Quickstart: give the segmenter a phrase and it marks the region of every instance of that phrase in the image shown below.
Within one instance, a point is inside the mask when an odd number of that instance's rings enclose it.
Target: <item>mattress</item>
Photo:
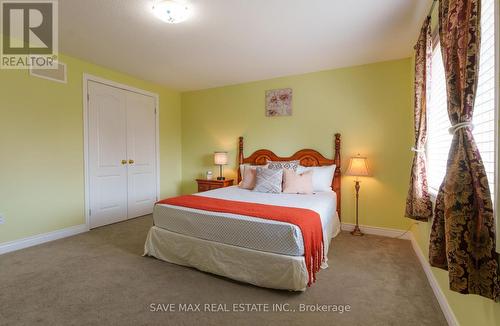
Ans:
[[[304,252],[302,234],[298,226],[288,223],[241,215],[206,211],[189,208],[160,204],[155,206],[153,217],[155,226],[176,233],[197,238],[260,251],[293,256],[302,256]],[[233,186],[200,193],[195,195],[215,198],[272,205],[303,208],[313,210],[319,214],[323,230],[325,249],[327,253],[331,238],[340,232],[340,222],[336,213],[336,196],[334,192],[319,192],[311,195],[259,193]]]

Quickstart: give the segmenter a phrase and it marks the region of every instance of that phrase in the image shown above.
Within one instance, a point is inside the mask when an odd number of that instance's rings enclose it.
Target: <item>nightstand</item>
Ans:
[[[234,179],[218,180],[217,180],[195,179],[197,180],[198,186],[198,192],[201,192],[220,188],[232,186],[234,183]]]

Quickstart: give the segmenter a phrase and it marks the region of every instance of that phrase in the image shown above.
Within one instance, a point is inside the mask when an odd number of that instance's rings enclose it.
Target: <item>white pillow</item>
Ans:
[[[252,169],[256,169],[258,167],[267,168],[268,166],[268,164],[262,165],[254,165],[247,163],[243,164],[241,164],[239,165],[241,174],[243,177],[243,174],[245,167],[248,167]]]
[[[336,165],[331,165],[329,166],[307,167],[299,166],[297,170],[298,175],[308,171],[313,171],[312,180],[313,187],[313,191],[318,192],[330,191],[332,190],[331,186],[333,181]]]
[[[245,166],[249,166],[249,167],[252,165],[248,164],[241,164],[240,165],[239,164],[240,170],[242,177],[243,179],[243,177]]]

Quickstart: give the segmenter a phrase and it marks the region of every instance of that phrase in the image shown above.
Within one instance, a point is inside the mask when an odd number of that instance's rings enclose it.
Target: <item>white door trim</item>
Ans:
[[[89,123],[88,118],[88,82],[91,81],[99,83],[121,89],[153,97],[155,100],[155,124],[156,128],[155,133],[155,152],[156,158],[155,162],[156,182],[156,197],[159,198],[160,186],[160,174],[159,135],[159,96],[158,94],[127,85],[116,82],[85,73],[83,75],[83,112],[84,160],[84,185],[85,189],[84,193],[85,211],[85,217],[87,228],[90,228],[90,204],[89,200],[90,196],[89,181],[88,158],[89,153],[88,142],[89,131],[88,128]]]

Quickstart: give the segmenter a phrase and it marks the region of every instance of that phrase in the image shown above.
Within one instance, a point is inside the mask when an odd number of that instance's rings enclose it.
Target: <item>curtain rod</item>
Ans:
[[[432,13],[435,6],[438,1],[439,0],[433,0],[432,6],[431,7],[427,16],[431,16]]]

